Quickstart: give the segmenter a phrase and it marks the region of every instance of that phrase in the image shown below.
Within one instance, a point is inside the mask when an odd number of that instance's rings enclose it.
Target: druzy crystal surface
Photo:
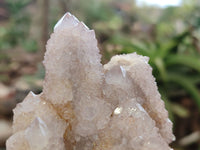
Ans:
[[[152,69],[148,64],[148,58],[136,54],[120,55],[114,56],[109,63],[103,66],[100,62],[101,57],[98,49],[94,31],[89,29],[81,22],[69,13],[66,13],[55,26],[54,31],[46,46],[47,50],[44,59],[44,64],[46,72],[42,93],[38,95],[30,92],[23,102],[17,105],[14,110],[13,129],[13,135],[8,139],[6,144],[7,150],[171,150],[169,145],[174,139],[172,132],[172,124],[168,117],[168,113],[165,108],[157,87],[154,77],[152,75]]]

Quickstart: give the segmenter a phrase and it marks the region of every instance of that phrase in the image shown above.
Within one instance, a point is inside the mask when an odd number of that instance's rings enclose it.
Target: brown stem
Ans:
[[[42,49],[44,53],[46,49],[46,43],[48,39],[48,22],[49,24],[48,19],[49,5],[49,0],[43,0],[43,8],[42,6],[43,12],[42,10],[43,15],[42,18],[43,18],[42,33]]]

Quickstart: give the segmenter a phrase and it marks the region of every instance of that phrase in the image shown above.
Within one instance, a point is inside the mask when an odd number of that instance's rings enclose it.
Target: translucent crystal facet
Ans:
[[[94,31],[89,29],[81,22],[70,13],[66,13],[58,22],[54,28],[54,32],[47,43],[44,64],[46,72],[42,93],[38,95],[30,92],[23,102],[17,105],[14,110],[13,127],[13,135],[6,141],[7,150],[103,150],[153,150],[157,149],[170,150],[169,144],[175,139],[172,133],[172,123],[168,118],[168,114],[160,97],[154,77],[152,75],[152,69],[148,64],[148,57],[139,56],[135,53],[131,54],[114,56],[109,63],[103,66],[100,62],[101,58],[97,44]]]

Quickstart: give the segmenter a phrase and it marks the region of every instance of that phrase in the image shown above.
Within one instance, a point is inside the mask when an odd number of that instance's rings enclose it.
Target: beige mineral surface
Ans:
[[[120,55],[114,56],[109,63],[103,66],[100,62],[101,58],[97,44],[94,31],[89,29],[81,22],[70,13],[66,13],[59,21],[54,28],[54,32],[47,43],[44,63],[46,74],[42,93],[38,95],[30,92],[23,102],[17,105],[14,110],[13,127],[13,135],[8,139],[6,144],[7,150],[171,150],[169,145],[175,138],[172,132],[172,124],[168,117],[168,113],[165,108],[157,87],[154,77],[152,75],[152,69],[148,64],[148,58],[136,54]]]

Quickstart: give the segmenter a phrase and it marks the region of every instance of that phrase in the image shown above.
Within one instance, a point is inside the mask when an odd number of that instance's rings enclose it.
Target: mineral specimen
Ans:
[[[7,150],[171,150],[169,144],[175,139],[172,133],[172,124],[165,109],[164,104],[157,89],[154,77],[152,75],[152,69],[148,64],[148,57],[139,56],[135,53],[131,54],[114,56],[109,63],[103,66],[100,62],[101,57],[98,49],[94,31],[89,29],[81,22],[69,13],[66,13],[56,25],[50,39],[47,44],[47,49],[44,60],[44,64],[46,72],[45,80],[43,86],[43,92],[39,95],[30,92],[23,102],[14,109],[13,134],[6,142]]]

